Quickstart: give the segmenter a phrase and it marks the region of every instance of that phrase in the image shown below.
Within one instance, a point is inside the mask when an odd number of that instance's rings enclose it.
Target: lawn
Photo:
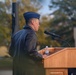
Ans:
[[[6,58],[2,57],[4,58],[0,58],[0,69],[12,69],[12,58]]]

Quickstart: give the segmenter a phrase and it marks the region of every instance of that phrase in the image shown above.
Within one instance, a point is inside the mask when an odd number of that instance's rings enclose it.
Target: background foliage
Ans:
[[[74,0],[50,0],[50,4],[49,6],[50,10],[53,8],[57,9],[52,13],[50,13],[50,14],[46,16],[46,15],[41,17],[41,23],[39,31],[37,32],[38,40],[38,45],[42,46],[40,47],[42,48],[46,46],[46,45],[51,46],[51,45],[55,47],[59,47],[61,46],[66,47],[70,47],[68,46],[74,47],[73,29],[76,24],[76,1]],[[12,19],[11,14],[12,16],[11,10],[12,12],[12,4],[10,0],[5,0],[5,2],[0,2],[0,46],[4,45],[8,47],[11,41],[11,35]],[[27,11],[29,11],[38,12],[38,11],[42,6],[40,2],[43,2],[43,0],[39,1],[41,0],[37,1],[39,0],[30,0],[24,1],[26,0],[23,0],[19,1],[19,25],[21,30],[25,24],[25,21],[23,17],[23,13]],[[63,38],[59,39],[55,39],[50,36],[44,34],[44,31],[47,30],[50,32],[53,32],[61,36]],[[55,16],[52,18],[50,18],[51,15]]]

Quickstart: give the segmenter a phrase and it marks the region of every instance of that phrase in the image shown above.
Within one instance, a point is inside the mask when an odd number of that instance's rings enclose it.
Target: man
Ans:
[[[9,53],[13,58],[13,75],[44,75],[45,74],[44,71],[42,61],[43,58],[41,54],[39,54],[36,50],[36,46],[37,40],[36,33],[34,32],[38,31],[40,24],[39,26],[39,21],[40,15],[34,12],[27,12],[23,14],[26,21],[26,24],[24,28],[13,35],[11,44],[10,48]]]

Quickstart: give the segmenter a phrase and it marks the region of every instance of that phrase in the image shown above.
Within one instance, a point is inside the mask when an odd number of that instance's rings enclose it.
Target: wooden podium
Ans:
[[[46,75],[68,75],[68,68],[76,68],[76,48],[49,48],[49,52],[50,50],[51,54],[45,58],[44,59],[44,67],[46,71]],[[41,53],[43,55],[45,50],[43,49],[44,50],[40,50],[39,53]]]

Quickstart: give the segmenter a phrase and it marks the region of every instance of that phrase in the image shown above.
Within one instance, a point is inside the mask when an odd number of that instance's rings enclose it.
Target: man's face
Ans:
[[[34,30],[37,31],[38,31],[40,25],[39,24],[39,19],[33,19],[32,23],[33,25]]]

